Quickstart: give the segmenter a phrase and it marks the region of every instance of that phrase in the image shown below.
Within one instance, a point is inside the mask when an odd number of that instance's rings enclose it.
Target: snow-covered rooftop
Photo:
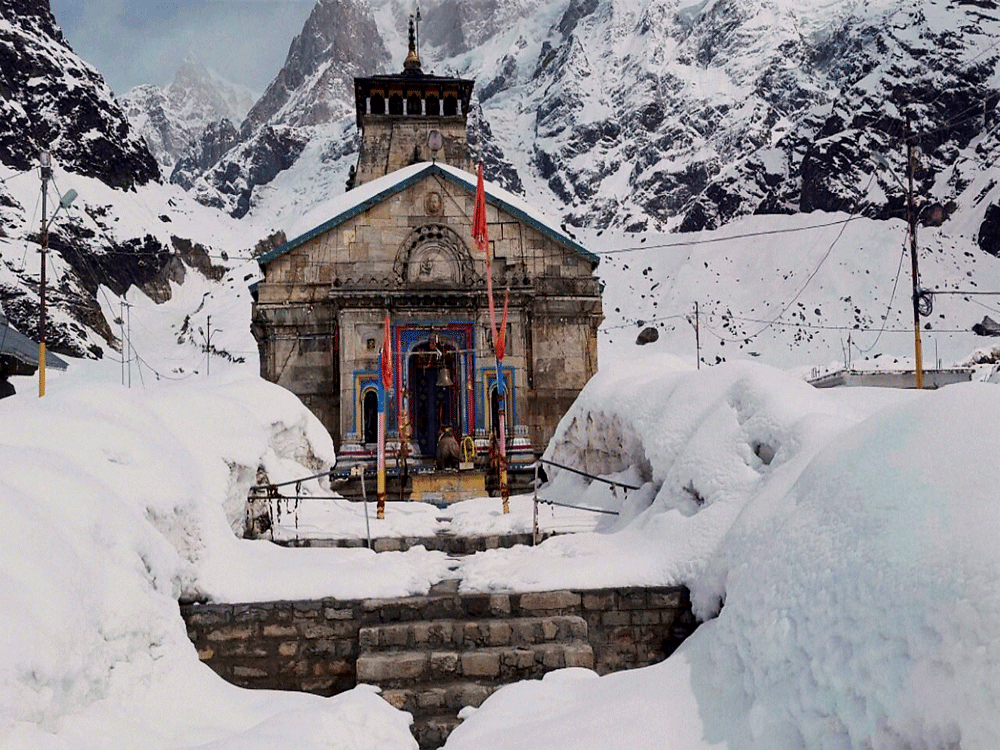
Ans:
[[[264,265],[370,208],[411,185],[434,175],[438,175],[472,193],[476,192],[477,176],[452,166],[435,162],[422,162],[398,170],[364,184],[330,200],[317,205],[301,216],[293,218],[287,231],[293,238],[276,248],[260,256],[258,262]],[[596,265],[600,259],[562,230],[553,219],[544,215],[521,198],[492,183],[484,182],[487,203],[503,210],[592,261]]]

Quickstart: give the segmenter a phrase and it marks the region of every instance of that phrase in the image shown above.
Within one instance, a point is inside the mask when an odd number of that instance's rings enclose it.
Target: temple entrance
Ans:
[[[426,457],[436,457],[438,440],[445,427],[451,427],[456,439],[461,437],[461,415],[458,384],[458,363],[453,347],[434,341],[416,345],[410,358],[408,377],[411,393],[411,422],[413,430],[413,438],[417,443],[422,455]]]

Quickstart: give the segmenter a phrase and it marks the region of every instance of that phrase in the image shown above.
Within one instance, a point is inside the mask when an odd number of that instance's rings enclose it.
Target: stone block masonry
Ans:
[[[407,669],[416,675],[445,673],[492,678],[515,673],[507,668],[519,659],[545,669],[567,666],[592,666],[600,674],[649,665],[667,657],[696,627],[687,590],[681,586],[522,593],[452,594],[396,599],[285,601],[245,604],[183,604],[180,610],[201,659],[226,680],[245,687],[293,690],[331,695],[351,688],[360,681],[379,681],[405,675],[358,674],[358,657],[363,653],[382,653],[398,650],[411,655],[392,663],[372,658],[363,669]],[[547,654],[537,642],[572,639],[575,644],[589,644],[592,657],[578,646]]]

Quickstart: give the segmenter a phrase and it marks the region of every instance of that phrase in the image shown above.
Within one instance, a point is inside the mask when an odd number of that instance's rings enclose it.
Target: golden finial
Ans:
[[[415,25],[414,16],[411,14],[409,18],[409,46],[408,53],[404,62],[404,69],[409,70],[413,69],[418,70],[421,68],[421,62],[416,50]]]

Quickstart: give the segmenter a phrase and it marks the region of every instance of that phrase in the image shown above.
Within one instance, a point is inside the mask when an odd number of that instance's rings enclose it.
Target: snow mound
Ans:
[[[1000,517],[994,490],[1000,462],[992,437],[1000,414],[1000,389],[974,382],[924,392],[858,388],[819,392],[779,371],[751,365],[723,366],[697,374],[664,371],[649,359],[639,374],[601,371],[563,422],[547,454],[562,463],[615,477],[640,477],[647,502],[615,500],[606,490],[583,489],[561,471],[548,489],[576,499],[604,491],[606,506],[617,504],[623,515],[602,533],[550,540],[501,566],[495,555],[468,564],[481,588],[533,574],[538,586],[571,580],[575,570],[599,586],[607,566],[619,582],[687,583],[698,615],[709,620],[662,665],[596,679],[547,678],[502,689],[469,715],[448,741],[449,750],[476,746],[501,729],[522,748],[605,748],[609,716],[615,718],[615,741],[639,749],[669,747],[792,750],[814,749],[1000,747],[1000,550],[994,541]]]
[[[786,495],[750,506],[727,536],[714,567],[725,580],[725,604],[716,626],[713,656],[721,672],[735,676],[750,700],[749,730],[757,746],[788,746],[789,737],[814,747],[813,737],[838,737],[837,747],[996,747],[1000,739],[996,717],[1000,699],[1000,559],[995,537],[1000,518],[994,487],[1000,460],[992,445],[992,426],[1000,416],[1000,392],[992,385],[970,384],[950,387],[878,413],[825,446],[801,472]]]
[[[617,367],[605,367],[589,382],[557,428],[544,459],[637,488],[628,490],[586,480],[557,468],[550,468],[551,484],[540,493],[545,499],[618,513],[617,517],[602,513],[597,533],[553,538],[536,548],[476,555],[462,563],[464,590],[590,588],[603,586],[697,584],[732,523],[752,498],[783,493],[811,456],[834,435],[859,421],[879,405],[910,398],[905,392],[818,391],[797,378],[756,363],[733,363],[699,372],[679,370],[676,358],[655,355]]]
[[[0,432],[0,504],[10,532],[0,552],[0,633],[0,747],[102,748],[271,747],[279,736],[300,747],[413,747],[408,718],[364,688],[334,699],[244,691],[225,683],[198,660],[178,610],[178,598],[279,598],[282,592],[305,598],[369,589],[394,595],[425,590],[443,564],[429,553],[391,556],[377,563],[373,552],[322,556],[237,538],[243,506],[239,504],[262,465],[274,479],[323,471],[336,461],[331,440],[295,396],[255,377],[169,383],[140,392],[64,375],[44,400],[20,394],[0,402],[4,426]]]

